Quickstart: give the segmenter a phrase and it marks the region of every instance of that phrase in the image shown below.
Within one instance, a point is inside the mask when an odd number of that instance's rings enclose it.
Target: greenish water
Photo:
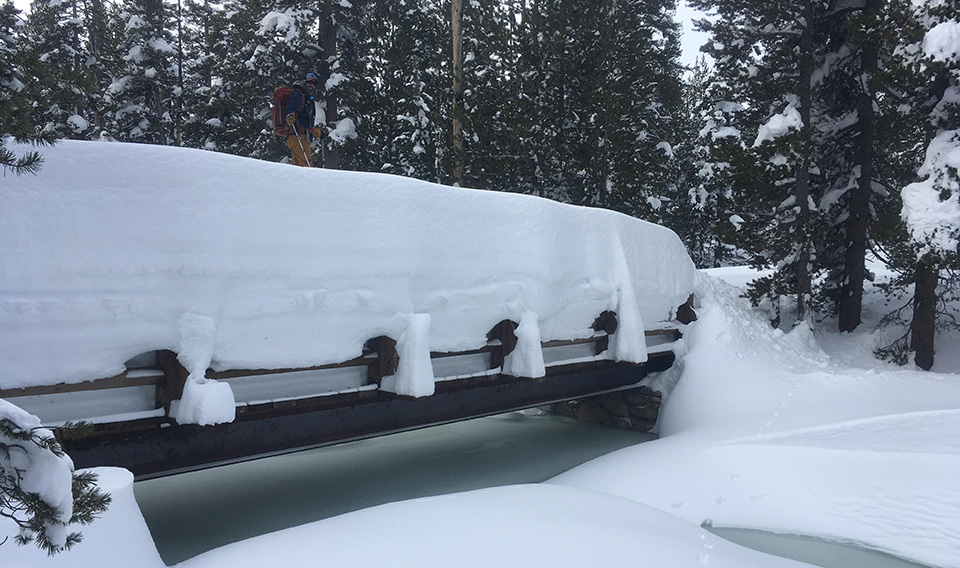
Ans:
[[[497,486],[545,481],[582,463],[618,449],[654,439],[653,435],[609,428],[555,416],[511,413],[222,467],[135,483],[134,493],[163,560],[170,566],[221,545],[389,502]],[[826,568],[923,568],[927,567],[872,550],[813,538],[742,529],[704,527],[722,538],[748,548]]]
[[[653,435],[609,428],[555,416],[511,413],[222,467],[134,483],[135,496],[163,560],[171,565],[225,544],[389,502],[511,484],[541,482],[592,459],[621,448],[654,439]]]
[[[745,547],[778,556],[789,558],[824,568],[929,568],[929,567],[876,551],[848,544],[834,542],[812,537],[774,533],[756,530],[704,526],[705,529],[720,537]]]

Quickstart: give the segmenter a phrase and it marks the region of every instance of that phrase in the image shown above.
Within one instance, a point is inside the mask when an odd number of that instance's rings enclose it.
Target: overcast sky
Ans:
[[[702,13],[696,11],[689,7],[681,0],[677,8],[677,19],[681,22],[683,29],[683,33],[681,43],[682,50],[681,61],[684,65],[691,66],[695,63],[698,56],[700,46],[707,41],[708,33],[694,31],[692,20],[702,17]]]

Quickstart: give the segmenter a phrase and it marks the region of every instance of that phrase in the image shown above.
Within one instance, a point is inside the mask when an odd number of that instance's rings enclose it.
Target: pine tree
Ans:
[[[123,35],[119,45],[119,59],[113,62],[117,70],[114,81],[107,90],[106,101],[109,108],[106,119],[106,129],[118,140],[168,145],[175,141],[176,75],[174,37],[171,28],[175,21],[163,0],[128,0],[115,18],[123,27]]]
[[[88,48],[89,44],[83,23],[87,19],[84,13],[84,5],[78,0],[67,0],[57,3],[41,0],[33,2],[23,35],[28,61],[32,62],[27,83],[27,90],[34,106],[31,118],[41,131],[54,132],[58,137],[85,138],[93,134],[96,117],[96,99],[98,91],[95,76],[88,66],[94,59]]]
[[[14,540],[22,546],[33,542],[51,555],[65,551],[82,540],[80,532],[67,532],[69,526],[75,524],[87,525],[108,508],[111,498],[96,485],[97,475],[91,472],[74,473],[72,463],[63,451],[60,442],[51,431],[40,427],[38,420],[10,404],[0,400],[0,516],[11,520],[20,530]],[[61,436],[82,436],[85,424],[66,424],[58,431]],[[60,471],[71,473],[70,487],[57,487],[46,480],[50,477],[58,480]],[[72,495],[72,502],[64,503],[54,501],[58,493]],[[35,490],[41,486],[46,488],[43,493]]]
[[[880,164],[883,158],[878,143],[878,89],[877,74],[881,58],[879,48],[883,43],[879,25],[886,0],[867,0],[862,3],[853,3],[831,10],[820,20],[829,56],[823,69],[817,73],[823,77],[818,93],[825,113],[820,167],[829,187],[822,206],[829,218],[831,240],[821,261],[828,272],[828,296],[835,302],[839,331],[851,331],[860,325],[864,283],[867,278],[865,259],[872,240],[871,231],[877,218],[875,213],[879,204],[876,198],[890,189],[890,180],[883,179]]]
[[[570,0],[545,0],[517,4],[513,44],[519,56],[509,59],[515,63],[509,93],[515,93],[517,116],[512,122],[519,138],[519,144],[503,146],[526,178],[519,186],[524,191],[578,204],[607,207],[655,221],[665,217],[664,203],[677,200],[679,168],[672,149],[678,145],[682,100],[676,23],[672,19],[673,2],[637,2],[630,0],[608,0],[587,4]]]
[[[780,298],[787,296],[796,297],[787,322],[797,322],[806,318],[812,305],[812,285],[817,268],[814,264],[821,232],[816,203],[823,191],[817,180],[815,126],[819,116],[812,90],[814,68],[823,59],[822,42],[816,27],[829,7],[816,0],[809,0],[787,7],[758,1],[717,2],[699,0],[692,4],[702,10],[717,9],[720,18],[699,23],[714,35],[706,50],[717,63],[716,72],[720,80],[714,90],[712,127],[707,130],[712,146],[723,146],[712,151],[720,163],[729,164],[730,170],[722,173],[733,189],[734,200],[743,208],[738,212],[739,226],[723,230],[730,242],[751,254],[751,263],[758,268],[775,268],[773,274],[751,283],[748,295],[754,303],[769,302],[775,324],[783,322]],[[736,123],[727,126],[716,121],[722,117],[736,117]],[[742,136],[737,145],[728,142]],[[711,168],[708,175],[715,176],[717,172]]]
[[[212,23],[219,14],[217,8],[208,0],[182,0],[178,7],[178,22],[177,45],[179,73],[177,91],[177,121],[182,145],[196,148],[217,149],[216,134],[219,124],[218,117],[207,114],[208,106],[214,87],[214,79],[218,72],[218,63],[213,51]]]
[[[518,153],[517,139],[520,134],[516,129],[516,104],[521,97],[514,73],[514,56],[516,46],[511,43],[516,20],[514,8],[506,3],[478,3],[464,2],[463,31],[465,91],[462,102],[464,106],[465,186],[516,191],[522,184],[522,173],[526,168]]]
[[[896,158],[895,165],[906,172],[901,176],[903,224],[886,230],[884,242],[888,262],[899,274],[887,288],[893,292],[912,286],[914,291],[902,307],[888,315],[884,323],[895,323],[904,326],[905,332],[891,344],[878,350],[878,354],[902,364],[912,355],[918,367],[929,370],[934,364],[934,341],[937,329],[958,327],[956,316],[949,307],[958,292],[957,271],[960,266],[957,244],[960,239],[960,208],[957,204],[960,190],[960,97],[960,48],[948,39],[960,32],[954,17],[959,6],[954,2],[915,6],[907,1],[892,1],[885,15],[884,29],[893,46],[884,66],[886,115],[895,116],[899,128],[885,128],[894,145],[889,153]]]
[[[719,267],[738,260],[743,261],[724,240],[732,242],[736,227],[729,220],[737,218],[732,208],[732,186],[729,174],[730,164],[727,157],[739,150],[741,142],[739,131],[732,125],[736,123],[735,115],[743,109],[739,104],[728,102],[730,98],[719,79],[704,58],[700,57],[687,81],[684,100],[690,113],[684,129],[688,141],[681,148],[681,187],[687,188],[686,195],[678,198],[669,226],[681,237],[696,265],[702,268]]]
[[[24,64],[24,53],[18,41],[18,31],[21,23],[19,10],[14,7],[12,2],[7,1],[0,5],[0,173],[5,174],[8,170],[18,175],[28,173],[37,173],[42,163],[42,157],[38,151],[28,151],[20,155],[6,147],[6,137],[11,136],[17,142],[38,145],[50,144],[56,139],[56,133],[52,131],[38,133],[30,120],[31,103],[25,91],[23,68]]]
[[[285,155],[285,145],[266,137],[273,88],[290,83],[297,77],[290,76],[276,77],[279,73],[272,71],[259,75],[254,56],[263,41],[258,33],[266,16],[271,13],[274,3],[270,0],[236,1],[228,0],[219,8],[212,11],[206,26],[205,44],[211,60],[217,65],[211,74],[209,88],[204,88],[204,103],[194,110],[195,118],[191,117],[188,129],[188,140],[201,147],[232,154],[278,160]]]
[[[355,98],[350,103],[351,114],[355,117],[360,136],[342,159],[355,168],[399,174],[434,181],[447,179],[443,169],[445,144],[440,144],[450,122],[445,96],[450,84],[449,24],[446,15],[435,3],[424,0],[399,0],[390,3],[372,2],[362,5],[354,25],[363,31],[352,39],[351,50],[365,70],[348,71],[352,77],[364,76],[362,84],[353,84]]]

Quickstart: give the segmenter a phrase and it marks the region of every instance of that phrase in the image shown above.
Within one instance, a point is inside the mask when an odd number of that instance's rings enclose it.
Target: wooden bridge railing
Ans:
[[[395,340],[382,335],[368,341],[361,356],[344,362],[299,368],[262,369],[208,370],[205,377],[212,379],[239,379],[298,372],[321,371],[359,367],[367,367],[366,387],[333,396],[329,392],[253,404],[237,404],[238,419],[270,414],[274,412],[339,404],[353,400],[377,396],[397,396],[378,390],[383,378],[396,372],[399,362]],[[97,425],[102,428],[135,428],[154,427],[158,421],[171,421],[171,403],[182,396],[188,373],[177,359],[176,353],[168,350],[155,351],[153,364],[145,368],[133,368],[113,377],[78,383],[63,383],[22,388],[0,389],[0,398],[20,398],[135,387],[155,387],[155,414],[163,416],[125,420],[123,425]],[[496,325],[488,334],[486,346],[462,352],[431,352],[431,360],[474,355],[488,356],[488,371],[437,382],[437,388],[443,390],[462,388],[491,379],[503,365],[506,357],[516,348],[516,322],[505,320]],[[587,338],[541,342],[543,351],[593,344],[593,355],[600,355],[609,348],[609,337],[616,332],[618,325],[616,314],[608,311],[597,317],[593,325],[594,334]],[[561,362],[547,366],[547,374],[572,371],[578,368],[596,365],[596,361]],[[678,329],[667,328],[646,331],[646,337],[671,342],[682,337]]]

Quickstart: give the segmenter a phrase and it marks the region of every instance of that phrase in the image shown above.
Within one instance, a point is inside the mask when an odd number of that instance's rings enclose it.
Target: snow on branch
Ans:
[[[923,245],[920,255],[928,253],[956,252],[960,235],[960,179],[957,174],[960,169],[960,130],[950,130],[942,133],[933,139],[927,149],[925,161],[918,173],[925,178],[904,188],[902,192],[903,207],[900,215],[907,224],[914,241]]]

